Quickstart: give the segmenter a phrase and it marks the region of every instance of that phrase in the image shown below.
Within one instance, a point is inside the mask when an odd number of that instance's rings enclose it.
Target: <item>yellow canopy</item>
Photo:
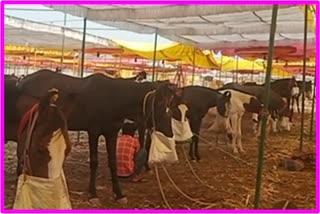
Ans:
[[[315,27],[316,11],[316,5],[314,4],[310,5],[307,5],[308,9],[307,12],[308,10],[308,28],[312,29],[312,32],[315,32]],[[305,7],[306,5],[301,5],[300,7],[304,14],[305,11]]]
[[[47,48],[38,48],[27,46],[22,45],[6,44],[5,47],[5,54],[23,53],[36,54],[40,54],[46,56],[61,56],[62,54],[61,50],[57,49]],[[73,54],[72,50],[64,50],[64,56],[69,56],[73,55]]]
[[[253,70],[261,72],[265,72],[266,69],[263,61],[254,60],[250,60],[244,59],[239,57],[238,62],[238,67],[237,65],[237,61],[234,57],[224,56],[222,58],[222,63],[221,70],[224,71],[233,71],[238,69],[239,70]],[[284,70],[281,70],[277,68],[273,68],[272,70],[272,74],[274,75],[287,76],[292,76],[292,74]],[[217,62],[221,62],[221,57],[217,58],[216,56],[215,59]]]
[[[156,60],[180,61],[182,63],[193,65],[195,55],[195,66],[199,67],[216,69],[220,67],[213,58],[208,55],[204,54],[202,50],[193,47],[189,45],[186,45],[175,43],[171,44],[161,44],[157,45]],[[124,54],[129,53],[133,53],[138,55],[144,58],[152,60],[154,55],[153,48],[154,48],[152,44],[140,43],[132,43],[120,41],[114,41],[124,49]]]

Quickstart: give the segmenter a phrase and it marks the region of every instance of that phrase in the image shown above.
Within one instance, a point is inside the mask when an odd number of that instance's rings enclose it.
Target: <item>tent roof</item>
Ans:
[[[32,47],[51,48],[56,48],[61,49],[62,45],[63,32],[63,28],[58,26],[50,25],[18,18],[6,15],[5,18],[5,44],[27,45],[26,44]],[[81,32],[65,28],[65,49],[81,49],[83,33]],[[94,35],[86,34],[86,47],[88,48],[101,47],[116,46],[116,44],[110,40],[99,37]]]
[[[226,4],[215,5],[209,4],[187,5],[188,4],[170,5],[144,5],[140,4],[136,5],[119,5],[115,4],[107,5],[87,5],[83,4],[77,5],[66,4],[62,5],[51,4],[46,4],[45,6],[74,15],[87,18],[92,21],[125,30],[133,31],[139,33],[154,33],[158,31],[159,35],[178,42],[190,44],[202,48],[216,49],[229,47],[268,46],[272,9],[272,4],[267,4],[263,5],[257,4],[236,5]],[[303,38],[304,20],[304,15],[299,5],[290,4],[292,5],[279,5],[280,8],[278,13],[276,39],[275,45],[294,45],[298,43],[302,43]],[[309,27],[308,41],[311,45],[315,43],[315,35]]]

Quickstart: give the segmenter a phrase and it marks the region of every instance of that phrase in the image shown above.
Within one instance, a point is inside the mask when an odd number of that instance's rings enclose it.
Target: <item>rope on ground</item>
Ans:
[[[196,179],[202,184],[211,189],[215,189],[214,187],[210,185],[205,182],[197,175],[192,166],[188,158],[185,150],[184,146],[183,144],[182,148],[184,156],[189,167]]]
[[[188,164],[188,165],[194,176],[200,183],[208,188],[215,190],[216,190],[215,188],[204,181],[200,178],[194,170],[194,169],[190,162],[188,158],[185,150],[184,146],[183,144],[182,148],[184,156]],[[247,205],[250,204],[252,205],[253,204],[249,201],[249,197],[248,196],[250,196],[249,194],[247,197],[246,201],[245,206],[249,206]],[[242,196],[234,192],[233,194],[237,195],[238,197],[242,198]],[[223,188],[222,191],[225,192],[230,192],[228,191]]]
[[[207,140],[199,135],[198,135],[194,133],[192,133],[200,139],[204,141],[207,144],[216,148],[226,154],[230,156],[236,160],[240,161],[241,162],[246,164],[247,165],[255,168],[256,167],[252,164],[238,157],[223,149],[218,146],[211,143]]]
[[[213,207],[217,204],[215,203],[213,203],[203,202],[197,199],[195,199],[191,197],[182,191],[176,184],[173,180],[171,176],[169,174],[164,165],[161,165],[163,169],[169,180],[172,184],[177,190],[178,192],[186,198],[190,200],[191,201],[195,202],[195,203],[209,207]]]
[[[289,200],[287,200],[284,205],[282,209],[286,209],[289,204]]]
[[[172,209],[167,200],[162,186],[161,183],[158,170],[158,166],[156,164],[155,167],[155,173],[159,188],[163,199],[166,205],[169,209]]]

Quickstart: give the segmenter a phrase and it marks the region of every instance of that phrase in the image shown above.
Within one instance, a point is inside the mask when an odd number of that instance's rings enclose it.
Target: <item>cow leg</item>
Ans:
[[[237,145],[240,151],[240,152],[245,153],[245,150],[243,149],[242,142],[242,125],[241,127],[242,118],[243,114],[239,114],[237,119],[238,123],[237,132],[238,133],[237,136]]]
[[[190,127],[193,133],[195,133],[192,138],[191,141],[189,149],[189,154],[190,160],[194,160],[196,159],[195,154],[195,143],[198,139],[199,131],[196,131],[196,125],[197,121],[193,119],[190,119],[190,126],[192,127]]]
[[[116,196],[116,200],[117,200],[121,203],[127,203],[127,199],[122,193],[122,192],[117,174],[117,168],[116,151],[117,135],[120,128],[121,127],[112,127],[112,128],[104,133],[104,134],[106,138],[106,145],[108,156],[108,161],[112,180],[112,184],[113,192],[114,192]]]
[[[297,97],[296,100],[297,110],[300,115],[300,111],[299,98],[301,97]]]
[[[259,118],[258,117],[259,115],[255,113],[252,114],[253,128],[253,133],[256,134],[258,130]]]
[[[148,163],[149,153],[150,152],[151,140],[150,132],[149,129],[147,133],[145,133],[146,129],[144,123],[140,124],[138,128],[139,136],[139,140],[141,148],[143,148],[144,145],[147,153],[147,160],[144,166],[146,170],[146,171],[150,171],[151,169]],[[146,138],[145,139],[145,134],[147,134]]]
[[[227,137],[227,141],[226,141],[227,143],[225,144],[229,144],[230,141],[232,141],[233,137],[232,125],[231,122],[230,117],[228,117],[226,123],[226,131],[227,129],[225,137]]]
[[[257,122],[253,122],[253,127],[252,125],[253,132],[255,135],[258,131],[258,129],[259,121]]]
[[[149,155],[151,144],[151,132],[148,130],[145,142],[146,143],[145,148],[147,152],[147,156],[145,166],[146,171],[150,171],[151,169],[148,163]]]
[[[200,157],[199,150],[198,149],[199,137],[196,137],[194,143],[194,153],[197,161],[200,161],[201,158]],[[198,121],[197,121],[194,128],[195,128],[195,133],[199,133],[198,135],[200,134],[200,130],[201,124],[202,121],[200,120]]]
[[[261,131],[261,127],[262,121],[260,120],[257,125],[257,132],[255,133],[255,137],[257,137],[257,139],[260,135]]]
[[[17,161],[17,166],[16,170],[17,180],[18,178],[22,173],[23,170],[22,169],[21,159],[19,157]]]
[[[194,135],[192,138],[189,149],[189,154],[190,160],[195,160],[195,156],[194,151],[195,151],[194,147],[195,143],[194,143],[196,138],[198,138],[198,137]],[[199,134],[197,133],[193,132],[196,134]]]
[[[231,122],[232,136],[232,144],[231,144],[233,151],[234,154],[238,154],[239,152],[236,145],[237,137],[237,129],[238,123],[237,125],[238,120],[237,122],[237,117],[236,115],[232,115],[230,118]]]
[[[289,97],[285,98],[287,99],[287,104],[290,111],[292,109],[293,111],[292,105],[290,110],[290,108],[291,98]],[[293,97],[292,99],[294,99]]]
[[[272,128],[272,132],[275,133],[279,132],[278,131],[277,127],[278,123],[278,119],[276,118],[272,119],[274,118],[270,118]]]
[[[141,148],[142,148],[145,142],[144,143],[145,137],[145,129],[146,131],[145,126],[142,122],[140,125],[139,123],[138,129],[139,137],[139,141]]]
[[[89,131],[88,132],[89,142],[90,162],[90,171],[89,190],[89,199],[97,198],[96,189],[96,181],[98,162],[98,139],[100,135],[100,133],[96,130],[91,130]]]
[[[289,110],[291,106],[291,109],[294,109],[295,99],[296,98],[292,98],[292,102],[288,103],[289,108]]]

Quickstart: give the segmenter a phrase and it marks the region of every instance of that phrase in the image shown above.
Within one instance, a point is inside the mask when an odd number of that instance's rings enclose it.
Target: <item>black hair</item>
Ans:
[[[135,134],[136,129],[137,131],[137,127],[135,123],[124,123],[124,125],[122,127],[122,133],[123,135],[127,135],[134,136]]]
[[[139,73],[138,76],[140,76],[144,79],[148,78],[147,77],[147,75],[145,71],[143,71]]]

